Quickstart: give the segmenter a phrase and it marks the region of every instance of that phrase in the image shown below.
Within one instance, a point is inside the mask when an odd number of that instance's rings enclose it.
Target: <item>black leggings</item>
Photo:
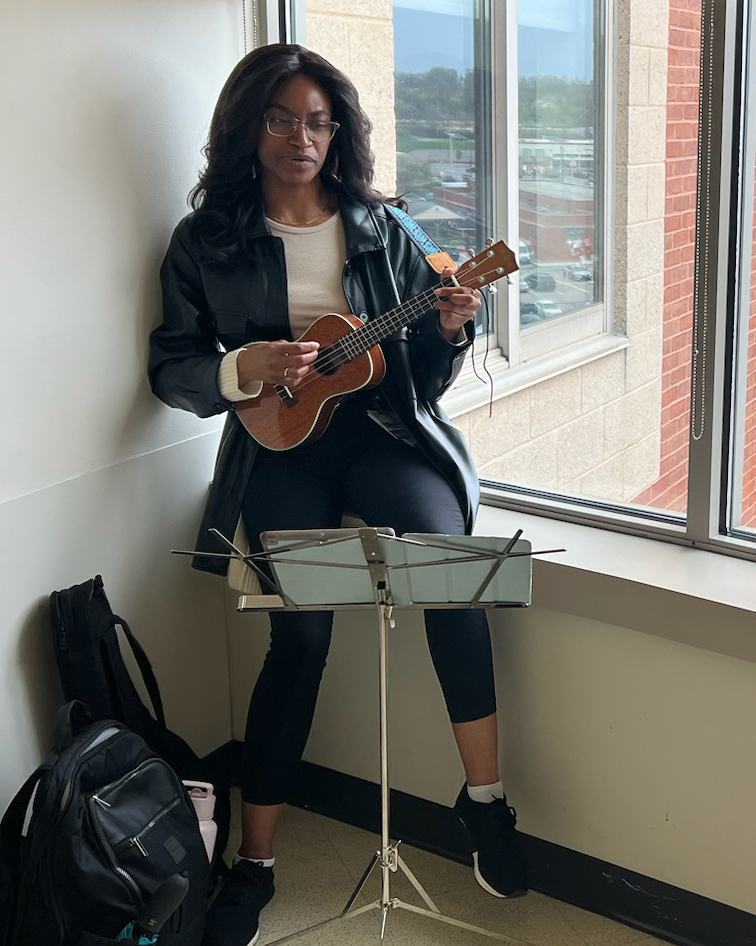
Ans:
[[[256,459],[243,505],[243,521],[253,551],[260,550],[259,535],[266,530],[339,528],[344,509],[371,525],[392,527],[398,535],[407,532],[464,534],[464,519],[455,494],[445,478],[425,459],[420,450],[393,438],[365,415],[364,405],[355,400],[341,405],[324,435],[314,443],[280,454],[261,449]],[[271,612],[271,644],[251,697],[245,734],[242,794],[245,801],[263,805],[285,803],[308,737],[331,638],[332,612]],[[432,659],[452,723],[481,719],[496,711],[490,639],[484,610],[429,609],[425,613],[426,634]]]

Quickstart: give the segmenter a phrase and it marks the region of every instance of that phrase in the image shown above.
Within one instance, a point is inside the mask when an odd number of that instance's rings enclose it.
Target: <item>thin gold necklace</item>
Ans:
[[[318,214],[309,220],[299,223],[295,223],[278,218],[269,213],[266,215],[272,220],[280,224],[297,227],[305,227],[314,223],[322,217],[327,211],[326,207],[322,206]]]

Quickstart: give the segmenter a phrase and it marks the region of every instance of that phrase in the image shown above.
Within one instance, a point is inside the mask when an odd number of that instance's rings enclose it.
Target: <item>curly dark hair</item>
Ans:
[[[296,75],[304,75],[318,84],[329,96],[333,108],[332,118],[340,123],[340,127],[330,146],[321,174],[324,185],[331,191],[341,190],[354,199],[367,204],[388,201],[373,187],[374,158],[370,148],[371,123],[360,104],[357,90],[349,78],[321,56],[299,45],[271,44],[254,50],[239,61],[224,85],[215,108],[206,145],[202,150],[207,163],[188,199],[201,226],[200,240],[209,257],[226,261],[240,251],[244,252],[248,221],[261,199],[257,159],[257,149],[265,113],[281,84]]]

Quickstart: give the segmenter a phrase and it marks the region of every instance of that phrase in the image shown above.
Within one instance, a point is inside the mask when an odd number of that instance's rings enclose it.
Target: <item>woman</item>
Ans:
[[[434,271],[421,244],[387,207],[387,200],[374,190],[369,123],[352,82],[322,58],[298,46],[272,45],[254,51],[239,62],[221,93],[211,125],[205,169],[192,195],[193,212],[178,225],[161,271],[164,293],[164,322],[151,336],[150,378],[155,394],[167,403],[205,416],[228,411],[235,402],[258,396],[263,383],[285,385],[295,393],[314,369],[319,343],[296,341],[323,312],[354,312],[366,321],[433,287],[452,270]],[[379,389],[345,398],[319,440],[279,453],[257,446],[232,410],[228,415],[197,549],[223,552],[208,533],[210,526],[230,537],[240,516],[254,550],[264,530],[338,527],[345,508],[370,524],[391,525],[397,532],[470,533],[478,499],[477,476],[463,440],[436,403],[456,375],[472,339],[480,294],[465,287],[437,289],[435,308],[383,344],[388,371]],[[323,612],[271,613],[271,646],[250,701],[242,781],[242,842],[229,879],[209,912],[207,939],[214,946],[246,946],[257,939],[260,911],[273,894],[274,833],[308,735],[330,640],[332,614]],[[524,865],[498,774],[495,702],[490,642],[484,611],[436,610],[426,613],[427,638],[467,778],[454,808],[470,834],[477,880],[496,897],[516,896],[527,889]],[[196,567],[222,572],[223,559],[197,558]]]

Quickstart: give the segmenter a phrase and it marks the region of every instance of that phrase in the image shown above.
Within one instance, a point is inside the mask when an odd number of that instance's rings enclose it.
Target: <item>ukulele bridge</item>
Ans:
[[[295,393],[286,385],[274,385],[274,389],[279,399],[283,405],[290,408],[296,406],[299,402],[299,400]]]

